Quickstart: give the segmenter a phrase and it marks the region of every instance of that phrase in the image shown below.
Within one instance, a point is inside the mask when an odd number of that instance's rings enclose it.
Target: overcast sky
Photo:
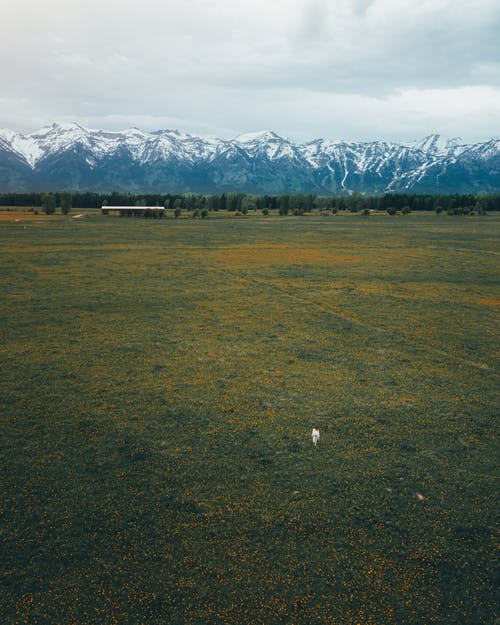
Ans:
[[[119,130],[134,126],[147,130],[174,128],[198,134],[233,137],[240,133],[268,129],[299,142],[316,138],[359,140],[395,140],[419,138],[434,132],[472,142],[500,135],[500,0],[42,0],[0,0],[0,65],[1,69],[0,126],[27,133],[53,122],[75,121],[87,127]]]

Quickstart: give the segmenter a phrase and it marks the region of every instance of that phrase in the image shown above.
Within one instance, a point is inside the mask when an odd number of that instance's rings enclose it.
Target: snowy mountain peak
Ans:
[[[82,132],[86,133],[90,131],[85,128],[76,122],[64,122],[62,123],[53,123],[52,128],[65,132]]]
[[[447,143],[446,139],[442,138],[440,134],[433,134],[426,137],[420,142],[419,146],[422,151],[427,152],[439,152],[446,148]]]
[[[459,137],[448,139],[439,134],[431,134],[420,140],[405,142],[401,144],[412,149],[421,150],[422,152],[430,154],[443,155],[452,151],[459,150],[463,145],[462,139]]]
[[[238,145],[252,157],[264,157],[269,160],[292,159],[300,159],[300,146],[296,145],[272,131],[261,131],[257,132],[247,133],[238,136],[233,140],[234,144]]]
[[[463,190],[500,190],[500,142],[499,138],[474,144],[464,144],[460,138],[446,139],[435,133],[417,141],[398,143],[380,141],[362,142],[318,139],[304,144],[295,143],[269,130],[242,134],[231,140],[198,136],[171,129],[147,132],[135,127],[121,131],[89,130],[76,123],[64,123],[48,126],[30,134],[16,133],[7,129],[0,130],[0,172],[4,172],[0,190],[21,189],[71,189],[106,190],[127,190],[214,191],[218,190],[275,193],[300,190],[318,193],[335,193],[355,191],[374,193],[398,190],[428,192],[445,189],[451,192]]]
[[[147,138],[151,136],[150,134],[136,127],[131,127],[121,132],[123,133],[116,133],[117,136],[121,135],[124,136],[129,136],[143,138]]]
[[[49,126],[46,126],[26,136],[35,137],[50,137],[66,135],[76,135],[81,136],[86,135],[91,132],[76,123],[55,123]]]
[[[277,141],[289,143],[289,141],[280,136],[274,132],[267,130],[263,130],[265,131],[260,131],[241,134],[236,137],[234,141],[240,144],[261,143],[273,141]]]

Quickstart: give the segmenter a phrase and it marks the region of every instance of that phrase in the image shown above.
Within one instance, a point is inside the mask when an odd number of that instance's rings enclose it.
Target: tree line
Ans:
[[[323,196],[302,193],[271,195],[255,195],[242,193],[200,194],[189,193],[181,194],[134,194],[114,192],[108,194],[90,192],[66,193],[38,193],[0,193],[0,206],[39,208],[48,214],[54,213],[58,207],[64,213],[68,214],[73,206],[83,209],[98,208],[102,206],[156,206],[172,209],[178,214],[183,211],[231,211],[245,214],[252,210],[267,213],[275,211],[282,215],[293,214],[303,214],[315,211],[326,211],[331,212],[344,211],[357,212],[384,211],[391,213],[418,211],[433,211],[437,213],[460,214],[483,213],[500,210],[500,194],[421,194],[387,193],[383,195],[366,195],[355,192],[349,195]]]

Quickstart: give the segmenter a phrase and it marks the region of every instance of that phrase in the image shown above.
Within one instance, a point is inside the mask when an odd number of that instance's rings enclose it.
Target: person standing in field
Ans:
[[[317,443],[320,437],[320,435],[319,428],[315,425],[312,430],[312,439],[314,446],[317,446]]]

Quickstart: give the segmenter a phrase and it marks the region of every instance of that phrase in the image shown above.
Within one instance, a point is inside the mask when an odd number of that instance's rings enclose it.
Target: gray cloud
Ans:
[[[237,0],[150,0],[127,4],[113,0],[47,0],[43,3],[3,0],[3,18],[0,28],[0,53],[4,96],[0,100],[0,125],[29,131],[46,122],[75,120],[92,127],[122,128],[133,124],[149,129],[175,125],[183,130],[226,135],[269,127],[294,137],[406,138],[436,131],[475,139],[500,133],[500,5],[497,0]]]

